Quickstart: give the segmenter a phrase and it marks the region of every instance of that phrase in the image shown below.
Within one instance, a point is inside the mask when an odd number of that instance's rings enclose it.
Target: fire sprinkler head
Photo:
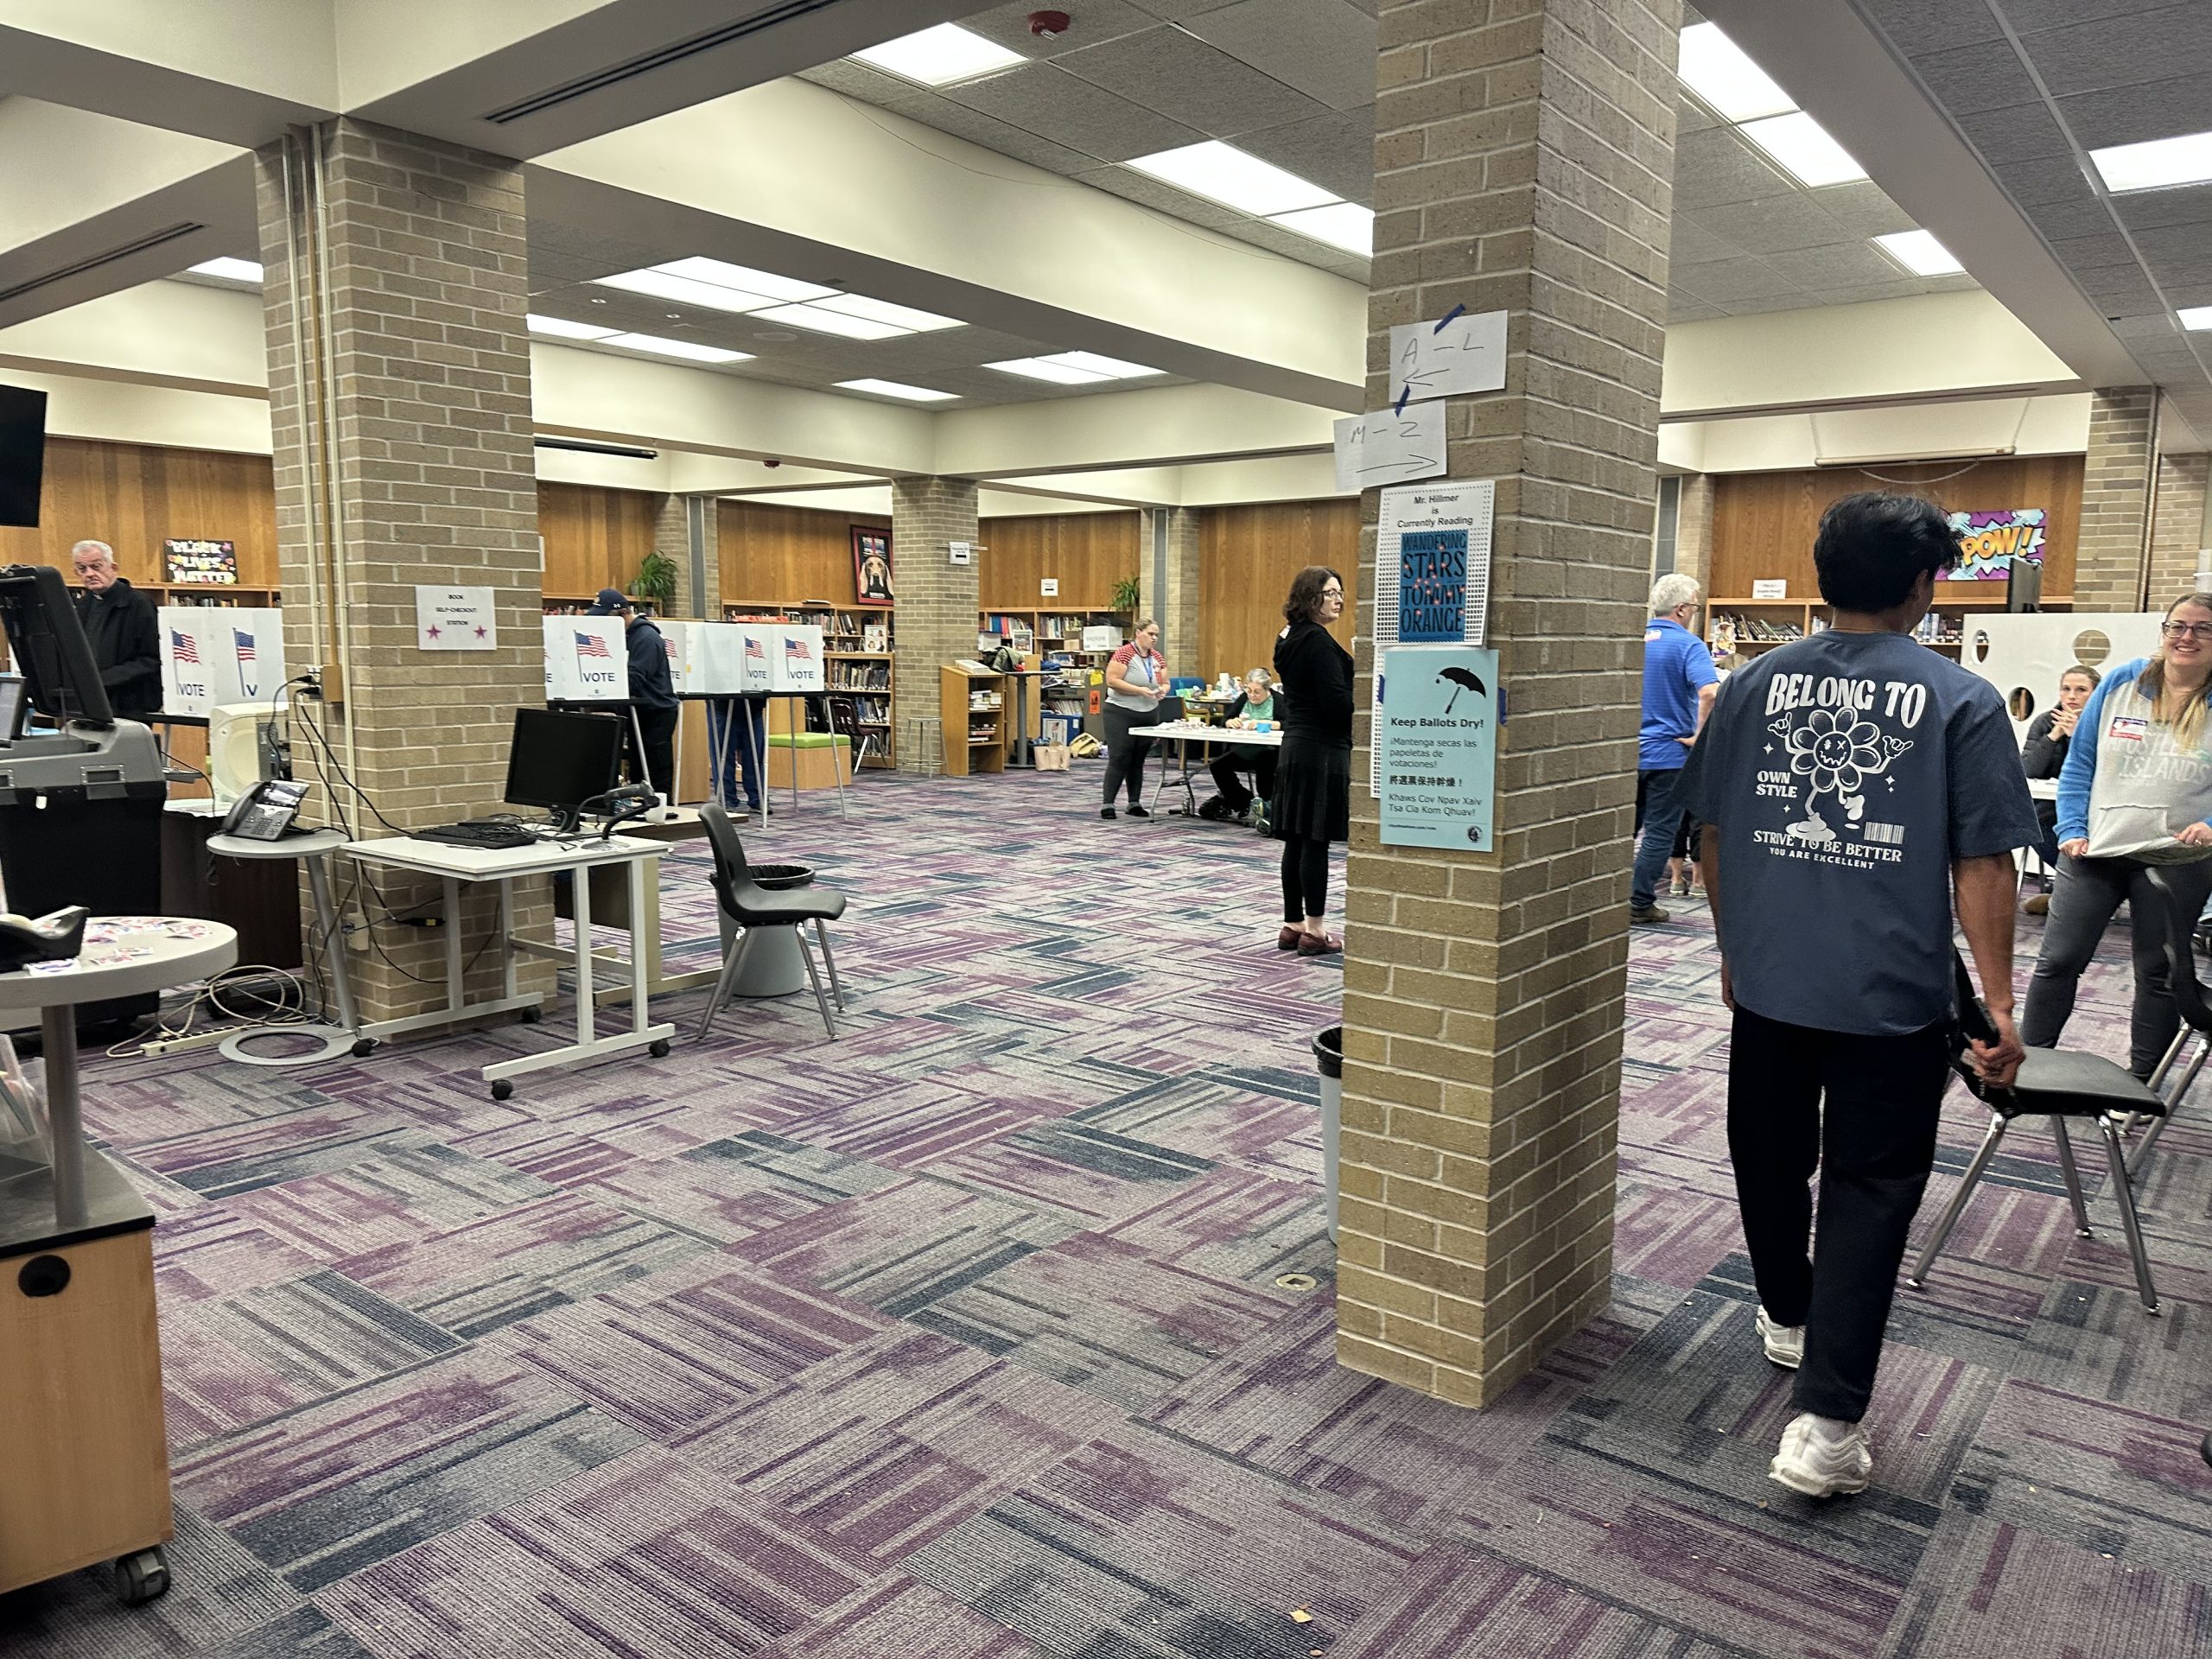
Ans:
[[[1028,14],[1027,23],[1032,34],[1042,39],[1051,39],[1064,34],[1071,27],[1071,19],[1067,12],[1058,10],[1040,10]]]

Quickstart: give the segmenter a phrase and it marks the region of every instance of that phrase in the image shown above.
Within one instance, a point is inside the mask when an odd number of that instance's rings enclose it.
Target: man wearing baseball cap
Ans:
[[[602,588],[588,613],[595,616],[620,615],[626,619],[629,697],[636,717],[629,748],[642,738],[643,755],[630,754],[630,773],[633,782],[642,774],[667,804],[674,804],[674,736],[679,706],[673,690],[664,636],[652,620],[639,614],[628,597],[612,587]]]

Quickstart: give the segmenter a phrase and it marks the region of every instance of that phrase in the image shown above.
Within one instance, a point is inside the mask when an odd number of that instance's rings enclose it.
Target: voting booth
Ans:
[[[219,704],[272,701],[286,681],[280,608],[219,606],[169,606],[158,608],[164,713],[205,717]]]
[[[627,650],[625,636],[626,625],[622,618],[559,615],[543,617],[546,697],[550,702],[626,701],[628,696]]]

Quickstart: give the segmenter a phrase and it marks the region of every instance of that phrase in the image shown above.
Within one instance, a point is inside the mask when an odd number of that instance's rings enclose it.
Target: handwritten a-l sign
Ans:
[[[417,648],[428,651],[491,651],[497,647],[494,590],[490,587],[448,588],[419,585],[415,589],[417,616]]]
[[[1442,402],[1409,404],[1400,414],[1383,410],[1363,416],[1345,417],[1334,423],[1336,482],[1339,490],[1351,491],[1440,475],[1447,467]]]
[[[1393,326],[1390,334],[1390,403],[1395,409],[1402,395],[1413,402],[1452,395],[1499,391],[1506,385],[1507,312],[1502,310],[1477,314],[1463,313],[1440,322],[1427,321]]]

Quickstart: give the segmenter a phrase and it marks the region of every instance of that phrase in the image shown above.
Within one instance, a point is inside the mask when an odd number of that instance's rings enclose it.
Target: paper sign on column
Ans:
[[[1425,321],[1391,327],[1389,399],[1394,409],[1403,394],[1412,402],[1457,394],[1498,391],[1505,385],[1507,312],[1501,310],[1478,314],[1463,313],[1442,322]]]
[[[1376,639],[1378,647],[1405,642],[1485,644],[1495,481],[1481,480],[1395,486],[1382,491],[1376,544]]]
[[[1377,685],[1383,688],[1376,707],[1371,741],[1377,759],[1379,837],[1383,844],[1491,850],[1493,835],[1498,671],[1497,652],[1448,646],[1402,646],[1377,654]]]
[[[445,588],[419,584],[415,588],[418,649],[442,651],[490,651],[497,647],[494,589],[489,587]]]
[[[1351,491],[1440,475],[1446,471],[1445,404],[1440,402],[1410,404],[1399,414],[1387,410],[1334,422],[1336,481],[1339,490]]]

